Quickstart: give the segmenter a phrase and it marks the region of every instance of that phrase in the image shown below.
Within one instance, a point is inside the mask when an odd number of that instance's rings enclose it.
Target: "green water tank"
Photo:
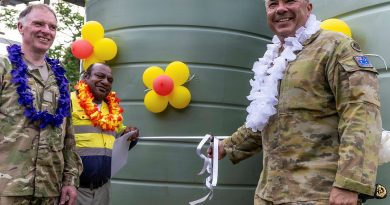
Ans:
[[[88,0],[86,6],[87,20],[96,20],[105,27],[105,36],[113,39],[118,46],[118,56],[110,62],[115,77],[113,89],[118,92],[125,110],[124,114],[125,122],[139,127],[142,136],[204,136],[207,132],[219,136],[231,135],[245,120],[246,114],[245,108],[249,104],[245,97],[249,94],[252,63],[264,54],[266,44],[272,36],[266,25],[264,4],[262,0],[140,0]],[[163,205],[182,205],[206,195],[209,191],[203,186],[207,175],[197,176],[204,163],[195,153],[196,147],[200,140],[180,140],[141,141],[129,154],[128,164],[112,179],[112,204]],[[159,66],[164,69],[167,64],[177,60],[186,63],[195,78],[184,85],[190,90],[192,97],[190,105],[186,109],[178,110],[169,106],[164,112],[157,114],[147,111],[143,103],[146,89],[142,80],[142,73],[150,66]],[[253,204],[253,196],[261,168],[261,154],[234,166],[226,159],[219,163],[219,181],[212,200],[203,204]]]

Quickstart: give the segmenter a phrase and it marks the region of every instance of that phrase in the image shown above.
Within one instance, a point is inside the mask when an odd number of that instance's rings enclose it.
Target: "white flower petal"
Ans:
[[[253,131],[261,131],[267,123],[270,116],[274,115],[277,111],[275,107],[278,103],[278,81],[283,78],[286,67],[289,62],[296,59],[295,51],[299,51],[303,49],[302,43],[308,39],[320,29],[320,22],[316,20],[315,15],[311,14],[305,26],[297,29],[295,37],[289,37],[284,40],[285,44],[283,45],[284,49],[282,53],[279,56],[279,51],[282,45],[280,39],[275,35],[272,40],[273,44],[268,44],[264,56],[254,63],[252,70],[254,73],[254,79],[249,81],[252,88],[249,95],[247,97],[251,102],[247,109],[248,114],[246,119],[245,126]]]

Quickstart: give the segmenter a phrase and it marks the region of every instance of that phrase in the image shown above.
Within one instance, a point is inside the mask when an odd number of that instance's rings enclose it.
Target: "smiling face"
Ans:
[[[279,38],[282,42],[285,37],[294,36],[296,31],[301,27],[304,26],[311,13],[312,9],[312,3],[308,0],[266,0],[266,6],[267,20],[268,24],[271,29]]]
[[[33,52],[37,53],[42,54],[46,53],[53,43],[56,35],[57,23],[56,18],[52,12],[46,8],[42,7],[34,8],[29,13],[18,21],[18,29],[22,37],[24,52]]]
[[[89,67],[83,78],[83,79],[88,85],[89,86],[94,97],[94,102],[97,103],[101,103],[107,96],[110,92],[112,88],[113,79],[112,74],[111,68],[104,64],[98,63],[96,63]]]

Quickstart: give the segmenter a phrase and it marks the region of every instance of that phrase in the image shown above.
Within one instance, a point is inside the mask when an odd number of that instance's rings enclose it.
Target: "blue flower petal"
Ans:
[[[26,75],[28,68],[24,61],[22,56],[24,55],[19,45],[14,44],[7,47],[8,57],[14,68],[11,72],[12,77],[11,82],[18,86],[16,90],[19,96],[18,101],[19,104],[25,107],[24,115],[32,121],[40,121],[40,128],[44,128],[50,124],[56,127],[60,127],[63,121],[64,117],[70,117],[70,98],[68,90],[68,85],[69,83],[65,76],[66,71],[60,64],[59,60],[50,58],[46,56],[45,59],[49,65],[55,75],[59,89],[60,93],[60,97],[58,101],[57,109],[54,115],[51,114],[46,111],[39,112],[35,109],[33,105],[34,97],[28,84]]]

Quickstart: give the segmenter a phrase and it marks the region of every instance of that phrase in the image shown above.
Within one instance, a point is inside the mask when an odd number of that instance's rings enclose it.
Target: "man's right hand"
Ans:
[[[137,127],[127,126],[123,133],[121,134],[123,135],[129,132],[135,131],[133,132],[135,133],[131,135],[128,139],[128,141],[138,141],[139,135],[139,129]]]
[[[75,186],[63,186],[61,190],[60,203],[58,204],[63,205],[72,205],[76,204],[77,190]]]
[[[358,199],[358,194],[355,192],[344,189],[343,189],[336,187],[332,187],[332,189],[330,193],[329,204],[332,205],[357,205]]]
[[[223,159],[226,155],[226,152],[223,145],[222,141],[219,141],[218,146],[218,158],[219,160]],[[207,151],[209,159],[210,157],[211,159],[213,155],[213,151],[212,147],[209,147]]]

